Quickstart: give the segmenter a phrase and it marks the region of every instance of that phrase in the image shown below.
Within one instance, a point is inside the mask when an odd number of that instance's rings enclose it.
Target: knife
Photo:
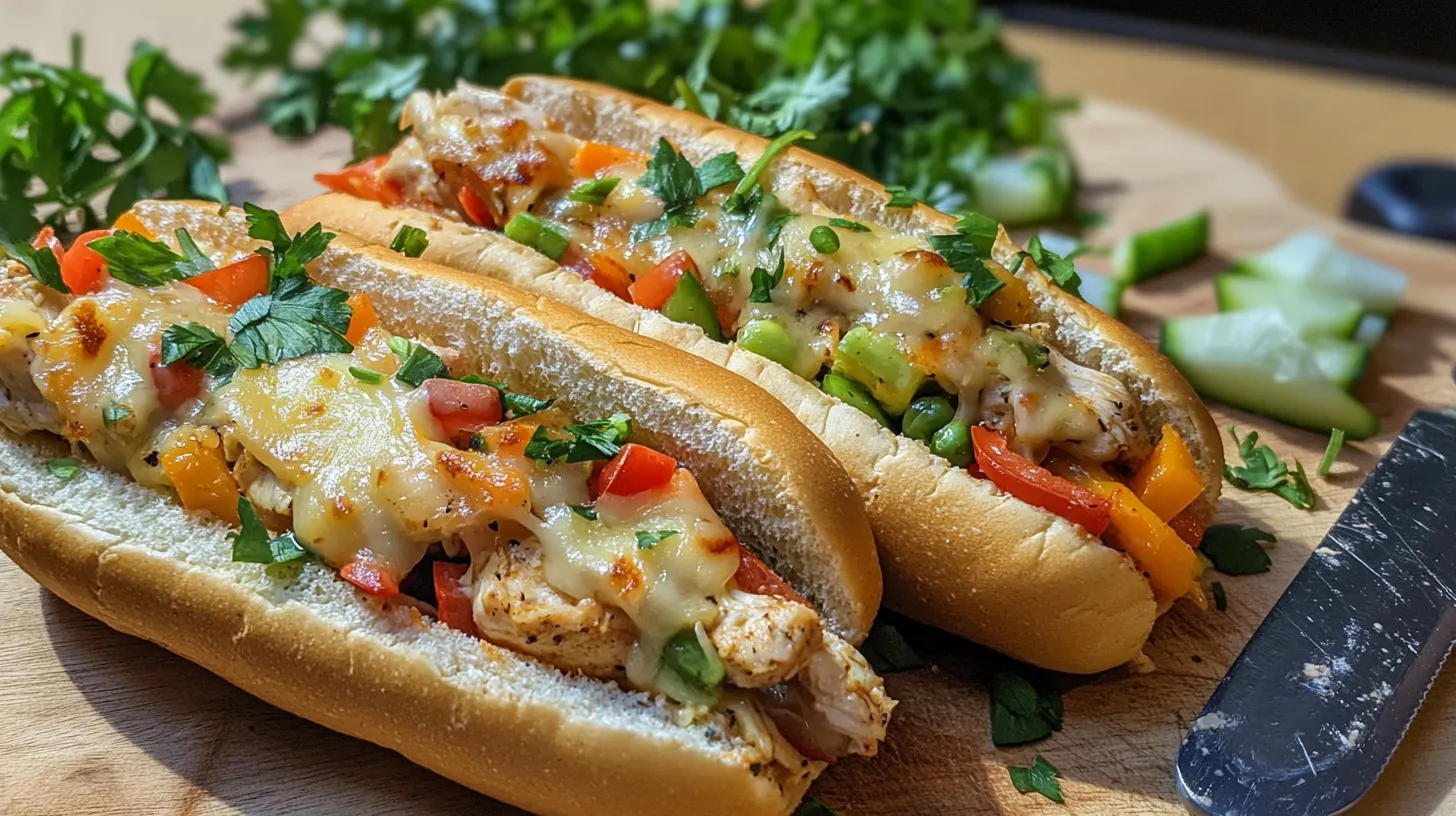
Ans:
[[[1452,647],[1456,631],[1456,423],[1456,408],[1417,412],[1253,636],[1192,725],[1177,757],[1177,787],[1193,812],[1229,816],[1276,814],[1333,814],[1349,808],[1371,787],[1397,747]]]

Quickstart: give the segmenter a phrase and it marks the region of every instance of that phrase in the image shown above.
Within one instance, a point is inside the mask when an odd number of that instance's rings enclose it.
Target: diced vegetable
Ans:
[[[468,564],[443,561],[435,561],[432,566],[436,603],[440,621],[448,627],[472,636],[477,632],[473,616],[472,601],[465,582],[465,578],[470,568]]]
[[[887,428],[891,427],[890,420],[874,397],[865,386],[848,377],[832,372],[824,374],[821,384],[821,390],[868,415]]]
[[[1080,293],[1083,300],[1110,316],[1116,318],[1120,316],[1125,284],[1094,272],[1079,269],[1078,273],[1081,279]]]
[[[981,471],[998,487],[1022,501],[1044,509],[1083,527],[1094,536],[1101,536],[1110,523],[1110,505],[1108,500],[1084,487],[1074,484],[1012,451],[1001,434],[980,425],[970,429],[976,462]]]
[[[1126,552],[1146,574],[1159,600],[1175,600],[1195,590],[1198,571],[1198,561],[1194,551],[1176,532],[1141,501],[1129,487],[1116,481],[1094,464],[1073,463],[1060,458],[1053,465],[1057,473],[1108,502],[1110,506],[1106,540],[1113,546]]]
[[[903,414],[925,380],[924,374],[919,371],[901,349],[895,337],[877,333],[864,326],[855,326],[842,337],[836,350],[834,371],[865,385],[883,409],[893,416]]]
[[[1343,294],[1358,300],[1368,311],[1387,316],[1394,311],[1407,286],[1406,277],[1393,269],[1343,250],[1326,236],[1312,231],[1294,235],[1269,251],[1239,262],[1237,270],[1281,279],[1322,291]]]
[[[162,453],[160,457],[162,467],[184,507],[193,511],[205,511],[222,520],[235,525],[240,523],[238,512],[239,488],[231,474],[220,446],[214,447],[205,446],[195,436],[188,439]]]
[[[628,496],[665,486],[670,482],[677,467],[677,461],[671,457],[636,443],[627,443],[603,468],[593,481],[593,497],[604,495]]]
[[[484,200],[472,189],[468,187],[462,187],[457,194],[457,200],[468,219],[474,224],[488,230],[495,230],[498,226],[498,222],[493,211]]]
[[[569,236],[563,229],[552,223],[529,213],[519,213],[508,221],[504,229],[505,235],[513,240],[536,250],[554,261],[560,260],[569,243]]]
[[[1201,541],[1205,531],[1205,525],[1187,513],[1182,513],[1172,519],[1168,523],[1170,528],[1186,543],[1191,547],[1196,548]]]
[[[629,288],[632,282],[630,274],[624,266],[611,256],[602,252],[594,252],[587,261],[589,268],[587,276],[592,282],[623,300],[631,302]]]
[[[808,605],[806,601],[786,582],[775,573],[755,555],[739,543],[740,564],[733,579],[739,589],[747,593],[781,597]]]
[[[709,338],[721,342],[725,340],[717,315],[715,306],[696,274],[682,274],[679,279],[676,287],[659,311],[672,321],[699,326]]]
[[[1371,348],[1354,342],[1332,339],[1317,339],[1308,343],[1317,366],[1333,383],[1345,390],[1351,390],[1362,375],[1372,354]]]
[[[645,162],[646,157],[631,150],[595,142],[585,142],[574,157],[571,166],[572,174],[579,178],[591,178],[603,170],[623,164]]]
[[[388,154],[381,154],[370,159],[351,165],[336,173],[320,173],[313,176],[316,182],[331,190],[378,202],[390,206],[400,203],[403,199],[403,193],[398,184],[380,179],[378,173],[388,161]]]
[[[54,255],[58,264],[63,263],[64,255],[64,249],[61,241],[57,238],[53,226],[45,225],[40,230],[32,242],[32,247],[38,249],[49,247]]]
[[[490,385],[464,382],[440,378],[425,380],[422,385],[428,396],[428,406],[431,414],[441,426],[447,439],[453,440],[462,434],[475,432],[485,427],[499,423],[503,415],[499,391]]]
[[[721,693],[720,687],[725,673],[723,664],[700,623],[693,628],[678,633],[664,645],[657,680],[659,689],[670,698],[686,704],[710,706],[717,702]]]
[[[201,393],[204,383],[205,371],[179,361],[166,366],[160,363],[160,349],[153,349],[149,363],[149,367],[160,405],[168,411],[175,410],[183,404],[195,398]]]
[[[816,358],[802,360],[804,347],[781,323],[776,320],[766,318],[748,321],[738,332],[736,341],[740,347],[775,361],[800,377],[812,378],[820,367],[820,361]]]
[[[347,298],[346,303],[352,310],[348,329],[344,336],[351,344],[358,345],[369,330],[380,325],[379,317],[368,296],[361,293],[354,293]]]
[[[1013,325],[1035,322],[1039,319],[1027,284],[995,261],[987,260],[983,264],[1004,284],[980,305],[978,311],[997,322]]]
[[[239,261],[202,274],[187,278],[183,282],[197,289],[215,302],[235,311],[252,298],[268,293],[270,278],[268,259],[258,254],[252,254]]]
[[[1274,308],[1264,308],[1237,312],[1169,320],[1163,324],[1161,348],[1201,395],[1303,428],[1323,432],[1342,427],[1351,438],[1364,439],[1380,431],[1378,418],[1323,374],[1312,352]]]
[[[1353,298],[1296,283],[1258,276],[1225,272],[1215,278],[1215,287],[1220,311],[1230,312],[1263,307],[1276,308],[1295,332],[1306,339],[1322,337],[1348,339],[1353,336],[1364,312],[1361,303]]]
[[[1373,348],[1385,334],[1389,326],[1389,318],[1380,315],[1368,314],[1363,315],[1352,339],[1356,343]]]
[[[1127,236],[1118,243],[1112,254],[1112,276],[1126,285],[1141,282],[1185,265],[1206,253],[1210,219],[1208,211],[1204,210],[1162,226]]]
[[[1135,495],[1163,521],[1169,521],[1178,515],[1203,492],[1205,485],[1197,464],[1181,437],[1173,427],[1164,425],[1159,441],[1152,452],[1139,468],[1129,485]]]
[[[972,446],[968,424],[962,420],[952,420],[933,434],[930,443],[931,451],[957,467],[966,467],[973,459]]]
[[[913,402],[902,419],[902,432],[905,437],[919,440],[928,444],[934,435],[954,419],[955,410],[948,398],[939,396],[921,397]]]
[[[105,279],[109,276],[107,264],[100,254],[89,248],[89,242],[112,235],[111,230],[94,230],[83,233],[77,237],[61,259],[61,271],[62,279],[73,295],[79,296],[93,293],[103,288]]]
[[[1063,153],[1032,148],[1017,155],[1000,155],[987,158],[971,175],[976,210],[1009,226],[1048,221],[1061,215],[1074,174]]]
[[[651,310],[660,310],[677,288],[679,279],[686,273],[698,274],[698,270],[690,254],[683,250],[678,250],[665,258],[629,286],[629,292],[633,303]]]
[[[129,231],[140,235],[151,240],[155,240],[156,236],[150,229],[145,226],[133,211],[129,210],[120,215],[113,224],[112,231]]]
[[[345,565],[339,569],[339,576],[369,595],[383,599],[396,598],[400,593],[398,581],[377,565],[363,561],[355,561]]]

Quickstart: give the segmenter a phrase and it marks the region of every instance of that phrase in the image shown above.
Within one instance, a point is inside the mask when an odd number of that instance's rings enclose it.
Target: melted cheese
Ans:
[[[638,639],[627,665],[628,679],[638,688],[654,688],[663,644],[674,635],[699,623],[710,624],[718,615],[714,598],[725,591],[739,564],[738,545],[686,472],[679,470],[667,487],[627,497],[603,496],[596,503],[597,521],[587,520],[563,505],[548,508],[538,528],[547,582],[572,597],[592,599],[623,609],[638,628]],[[637,531],[653,532],[672,529],[679,532],[647,548],[639,547]]]
[[[515,470],[490,455],[458,450],[429,437],[434,430],[426,393],[391,380],[365,385],[346,372],[357,360],[348,355],[315,355],[241,373],[214,395],[207,417],[214,424],[232,423],[233,436],[293,491],[293,526],[300,539],[332,565],[343,565],[359,558],[380,564],[398,577],[415,565],[429,544],[462,529],[498,518],[519,518],[529,513],[529,485]]]

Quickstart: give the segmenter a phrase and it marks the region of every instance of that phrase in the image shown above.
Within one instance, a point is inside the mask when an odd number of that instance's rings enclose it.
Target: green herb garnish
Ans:
[[[1037,265],[1039,269],[1049,275],[1061,288],[1074,296],[1080,298],[1080,278],[1071,259],[1062,257],[1043,247],[1039,236],[1034,235],[1027,244],[1026,251]]]
[[[737,154],[732,152],[714,155],[697,168],[698,188],[698,196],[703,195],[712,190],[728,184],[735,184],[745,178],[745,173],[739,164]]]
[[[1038,754],[1031,767],[1007,767],[1012,784],[1021,793],[1037,792],[1046,798],[1059,804],[1064,804],[1063,794],[1057,778],[1059,771],[1048,761]]]
[[[636,534],[637,545],[638,549],[648,550],[654,548],[660,542],[668,538],[679,534],[679,531],[673,530],[660,530],[656,531],[637,531]]]
[[[595,205],[600,205],[620,183],[621,179],[616,177],[609,177],[585,181],[572,189],[568,195],[570,201]]]
[[[133,416],[133,412],[131,408],[123,404],[111,401],[107,401],[102,410],[103,423],[106,428],[114,428],[120,423]]]
[[[245,563],[272,564],[282,563],[308,557],[310,553],[299,542],[292,531],[271,539],[253,503],[245,497],[240,497],[237,508],[242,530],[227,534],[232,543],[232,561]]]
[[[887,185],[885,188],[886,192],[890,195],[890,199],[886,202],[885,207],[890,208],[911,208],[915,206],[916,200],[904,186],[896,185]]]
[[[568,505],[573,513],[585,519],[592,521],[598,520],[598,513],[593,507],[584,505]]]
[[[997,746],[1017,745],[1046,738],[1062,728],[1062,702],[1060,693],[1054,689],[1042,694],[1027,680],[1014,672],[1002,671],[992,676],[990,689],[992,741]]]
[[[1257,432],[1252,431],[1241,441],[1232,425],[1227,429],[1236,444],[1239,455],[1245,464],[1241,468],[1226,463],[1224,470],[1224,478],[1237,488],[1249,491],[1268,491],[1274,493],[1300,509],[1312,509],[1314,505],[1314,495],[1301,464],[1295,459],[1296,470],[1292,472],[1267,445],[1259,445]]]
[[[630,435],[632,427],[632,420],[629,414],[617,413],[605,419],[569,425],[559,431],[548,430],[546,426],[538,426],[526,446],[525,455],[533,459],[550,463],[564,458],[568,462],[577,462],[609,459],[617,454]],[[558,437],[558,433],[566,433],[566,438]]]
[[[391,337],[387,343],[400,361],[400,366],[393,379],[413,387],[418,387],[426,380],[448,376],[448,369],[441,357],[422,344],[410,341],[400,337]]]
[[[383,376],[381,373],[368,369],[355,366],[351,366],[347,369],[353,377],[362,382],[368,384],[380,384],[383,380]]]
[[[183,278],[182,265],[189,260],[163,243],[123,229],[111,235],[90,241],[86,246],[106,260],[109,274],[125,283],[140,287],[157,287]]]
[[[733,191],[725,202],[724,209],[731,213],[746,213],[754,208],[749,204],[757,198],[755,194],[760,191],[759,179],[764,171],[776,156],[795,142],[816,139],[815,135],[808,130],[798,129],[782,133],[773,139],[752,165],[747,173],[741,178]]]
[[[860,646],[860,652],[869,662],[877,674],[885,674],[922,668],[925,664],[921,657],[917,654],[896,628],[887,624],[876,623]]]
[[[771,291],[777,287],[784,277],[786,260],[783,252],[781,250],[776,268],[772,273],[761,267],[755,267],[751,274],[751,289],[749,301],[753,303],[771,303]]]
[[[79,472],[82,464],[79,459],[71,457],[47,459],[46,465],[49,472],[57,478],[63,481],[68,481],[76,476]]]
[[[963,282],[972,308],[978,308],[1005,285],[987,266],[999,226],[994,220],[972,212],[957,221],[955,233],[946,235],[929,235],[927,239],[933,250],[943,258],[952,269],[964,275]]]
[[[861,223],[839,217],[829,219],[829,225],[835,227],[849,230],[857,232],[869,232],[870,228]]]
[[[429,243],[427,234],[423,229],[409,225],[402,225],[392,240],[390,246],[392,250],[411,258],[419,258],[427,248]]]
[[[1322,478],[1327,478],[1345,441],[1345,431],[1339,427],[1332,430],[1330,438],[1317,470],[1317,475]]]
[[[1246,575],[1268,572],[1271,566],[1271,560],[1263,545],[1275,543],[1275,536],[1271,533],[1255,527],[1245,527],[1237,524],[1225,523],[1207,527],[1198,549],[1209,558],[1216,570],[1229,575]]]
[[[1223,584],[1217,580],[1211,583],[1211,590],[1216,610],[1221,612],[1226,610],[1227,606],[1227,598],[1225,589]]]

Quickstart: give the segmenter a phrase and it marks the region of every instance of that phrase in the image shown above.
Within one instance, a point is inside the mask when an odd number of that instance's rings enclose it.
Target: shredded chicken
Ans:
[[[268,467],[243,449],[234,462],[232,473],[244,493],[252,503],[267,527],[271,529],[291,529],[293,493]]]
[[[1097,462],[1107,462],[1117,460],[1140,462],[1151,452],[1151,445],[1137,413],[1137,402],[1122,383],[1109,375],[1074,363],[1055,351],[1048,353],[1050,366],[1067,384],[1073,395],[1088,405],[1097,417],[1101,432],[1086,440],[1060,442],[1059,446],[1085,459]]]
[[[804,667],[808,653],[818,644],[822,633],[822,626],[817,614],[805,605],[772,596],[752,594],[734,590],[718,600],[719,617],[708,631],[709,637],[725,666],[727,680],[732,685],[744,688],[760,688],[788,681]]]
[[[850,740],[850,753],[872,757],[876,752],[879,742],[885,738],[890,713],[897,703],[885,693],[883,682],[857,650],[831,632],[824,632],[822,646],[810,656],[807,670],[800,678],[812,694],[814,709],[823,715],[831,726]]]

